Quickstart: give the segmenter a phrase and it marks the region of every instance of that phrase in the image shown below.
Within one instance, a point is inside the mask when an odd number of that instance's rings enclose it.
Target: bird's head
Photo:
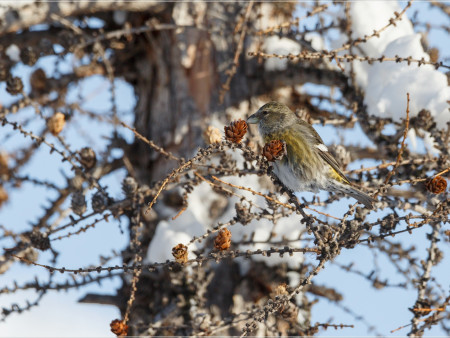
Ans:
[[[284,104],[276,101],[272,101],[260,107],[258,111],[252,115],[247,119],[247,123],[252,124],[258,124],[259,128],[263,135],[272,133],[282,129],[290,125],[295,121],[296,117],[294,113]]]

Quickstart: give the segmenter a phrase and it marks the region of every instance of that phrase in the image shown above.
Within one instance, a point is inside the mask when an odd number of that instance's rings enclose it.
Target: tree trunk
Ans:
[[[298,80],[297,76],[286,74],[282,78],[276,71],[271,74],[264,73],[264,65],[246,57],[248,47],[256,42],[245,38],[237,70],[232,79],[229,91],[225,93],[223,103],[219,100],[223,85],[229,76],[226,71],[231,68],[241,32],[233,32],[239,21],[243,27],[249,23],[243,21],[248,3],[230,3],[210,2],[205,3],[185,3],[169,4],[158,18],[159,24],[197,25],[200,29],[163,30],[141,35],[135,43],[141,45],[141,52],[129,63],[135,65],[132,75],[138,102],[136,108],[135,127],[142,134],[167,150],[181,157],[191,157],[199,146],[204,144],[202,133],[213,114],[222,117],[228,107],[239,104],[257,94],[270,93],[272,89],[280,86],[280,80],[289,85],[289,78]],[[248,280],[243,285],[236,262],[225,260],[207,274],[198,268],[195,273],[197,280],[188,283],[185,271],[160,271],[143,274],[139,283],[130,323],[154,323],[158,326],[188,326],[185,330],[155,329],[133,331],[132,334],[185,335],[192,334],[192,319],[187,306],[184,316],[177,312],[181,296],[183,302],[189,303],[191,293],[204,293],[207,302],[196,305],[205,308],[205,313],[212,314],[208,321],[221,320],[231,316],[231,310],[244,311],[244,304],[253,303],[254,299],[245,295],[254,295],[253,286]],[[152,183],[164,177],[176,164],[137,140],[129,155],[138,181]],[[147,222],[142,240],[144,254],[153,236],[157,222]],[[236,288],[240,289],[245,303],[233,304]],[[217,333],[223,335],[235,335],[241,332],[235,328]],[[248,21],[254,21],[260,6],[256,6]],[[125,300],[130,290],[125,284],[122,290]],[[131,20],[144,20],[141,14],[135,14]],[[288,19],[291,13],[284,13],[279,19]],[[220,34],[211,34],[209,30],[220,31]],[[267,10],[271,5],[265,4]],[[120,308],[125,309],[125,303]]]

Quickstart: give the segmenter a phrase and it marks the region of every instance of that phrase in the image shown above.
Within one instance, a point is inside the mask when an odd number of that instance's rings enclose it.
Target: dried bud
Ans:
[[[57,135],[63,130],[65,123],[65,117],[63,113],[57,112],[50,118],[49,118],[47,122],[47,126],[49,130],[52,134],[56,136]]]
[[[428,50],[428,54],[430,55],[430,61],[433,63],[437,63],[439,59],[439,51],[438,49],[433,47]]]
[[[101,191],[97,191],[93,196],[91,202],[92,208],[95,212],[100,213],[104,210],[108,204],[108,197]]]
[[[74,213],[80,216],[86,211],[86,203],[85,196],[81,193],[83,192],[74,192],[72,196],[71,205],[71,207]]]
[[[96,164],[97,159],[96,158],[96,154],[92,148],[88,147],[83,147],[79,152],[79,162],[88,170],[94,167]]]
[[[299,309],[295,304],[289,301],[287,303],[283,304],[277,314],[278,314],[284,319],[287,321],[294,322],[294,324],[297,320],[298,313]]]
[[[272,162],[276,160],[280,160],[286,152],[286,148],[285,143],[279,140],[273,140],[264,145],[262,153],[266,158],[267,160]]]
[[[8,200],[8,195],[7,193],[1,185],[0,186],[0,206],[1,208],[2,204]]]
[[[81,190],[84,182],[85,182],[85,180],[81,174],[82,173],[74,175],[70,181],[70,186],[76,190]]]
[[[278,296],[282,295],[286,295],[288,294],[287,290],[287,286],[286,283],[282,283],[277,286],[274,291],[275,291],[275,295]]]
[[[18,77],[11,77],[7,80],[6,85],[6,90],[9,94],[13,95],[17,95],[21,93],[22,92],[24,87],[23,84],[22,80]]]
[[[122,185],[122,190],[127,197],[132,197],[135,192],[137,191],[138,187],[138,185],[136,181],[133,177],[127,177],[123,180]]]
[[[289,301],[280,304],[281,306],[277,312],[276,314],[288,321],[296,321],[298,313],[298,307],[293,303]],[[287,284],[283,283],[277,286],[272,294],[274,296],[286,296],[289,294],[287,288]]]
[[[9,173],[8,162],[8,157],[7,153],[3,152],[0,152],[0,176],[2,175],[6,175]]]
[[[172,254],[175,259],[178,263],[186,263],[188,260],[188,253],[187,246],[184,245],[180,243],[181,244],[176,245],[172,250]]]
[[[435,194],[439,194],[444,192],[445,191],[447,187],[447,183],[446,179],[440,176],[435,176],[435,177],[428,180],[426,184],[426,189],[431,192]]]
[[[225,229],[220,230],[214,242],[214,247],[218,250],[223,251],[229,249],[231,245],[231,233],[228,229],[224,228]]]
[[[38,230],[35,230],[30,233],[29,234],[28,236],[31,242],[31,245],[36,248],[43,251],[50,249],[51,247],[49,238]]]
[[[39,68],[33,72],[30,78],[30,82],[31,88],[33,93],[39,94],[44,93],[48,91],[47,84],[47,78],[46,74],[42,68]]]
[[[444,235],[446,235],[448,237],[447,240],[448,241],[450,242],[450,230],[446,230],[444,231]]]
[[[239,203],[237,203],[235,204],[236,216],[236,220],[242,224],[243,225],[245,225],[251,222],[252,221],[254,216],[253,215],[249,210],[249,209]]]
[[[335,235],[335,233],[330,226],[320,226],[318,230],[318,234],[320,235],[321,239],[324,243],[328,243],[332,242]]]
[[[435,123],[432,115],[430,111],[425,109],[422,109],[418,114],[417,116],[411,119],[411,123],[414,127],[423,129],[424,130],[428,131],[437,125]]]
[[[127,336],[128,330],[128,325],[125,324],[122,320],[116,319],[110,323],[111,331],[113,333],[117,336]]]
[[[22,62],[27,65],[29,66],[33,66],[36,62],[37,61],[39,56],[38,55],[34,49],[32,47],[28,46],[28,47],[22,49],[20,53],[20,57]]]
[[[208,126],[206,130],[203,133],[203,137],[207,145],[208,144],[220,143],[222,139],[222,136],[219,129],[215,127],[211,126]]]
[[[224,126],[225,134],[225,138],[229,141],[233,142],[234,143],[240,143],[242,140],[247,131],[248,127],[247,123],[243,120],[239,119],[240,120],[234,121],[228,126]]]

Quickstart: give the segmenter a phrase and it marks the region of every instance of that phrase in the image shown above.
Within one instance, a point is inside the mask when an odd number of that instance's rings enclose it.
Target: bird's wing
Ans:
[[[318,147],[318,151],[323,160],[325,160],[334,170],[341,179],[346,183],[350,183],[344,174],[341,170],[337,162],[334,158],[328,151],[327,149],[325,152],[326,147],[322,144],[318,146],[315,147]],[[319,148],[319,147],[323,146],[324,148],[323,150]]]
[[[323,141],[320,136],[312,126],[308,123],[303,121],[302,125],[306,127],[310,132],[313,138],[313,143],[322,159],[330,165],[334,170],[339,178],[340,178],[346,183],[350,183],[344,174],[341,170],[338,163],[333,156],[329,153],[328,148],[324,145]]]

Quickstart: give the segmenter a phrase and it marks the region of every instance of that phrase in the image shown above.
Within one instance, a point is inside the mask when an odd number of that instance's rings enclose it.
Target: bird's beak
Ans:
[[[255,124],[259,122],[259,118],[258,118],[256,113],[252,115],[247,119],[247,123],[250,124]]]

